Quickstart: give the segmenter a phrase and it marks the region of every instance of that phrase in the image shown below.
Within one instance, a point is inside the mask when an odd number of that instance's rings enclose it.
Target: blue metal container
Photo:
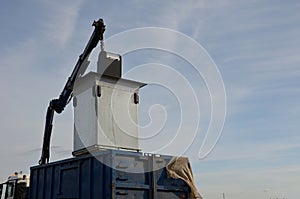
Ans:
[[[146,155],[141,153],[115,150],[103,150],[96,153],[55,162],[44,165],[31,167],[30,188],[29,199],[181,199],[185,199],[189,198],[189,188],[185,182],[179,179],[172,179],[167,177],[165,166],[171,160],[172,156],[152,155]]]

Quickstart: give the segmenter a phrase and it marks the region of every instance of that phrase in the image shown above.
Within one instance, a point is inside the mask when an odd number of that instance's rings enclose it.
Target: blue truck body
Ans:
[[[185,199],[189,198],[189,188],[185,182],[179,179],[168,178],[165,166],[171,160],[172,156],[160,155],[147,155],[137,152],[114,150],[103,150],[95,153],[38,166],[31,167],[29,198],[32,199],[178,199],[180,198]]]

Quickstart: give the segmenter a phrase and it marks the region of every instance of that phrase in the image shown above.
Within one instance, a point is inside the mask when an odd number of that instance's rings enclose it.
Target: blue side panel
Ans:
[[[48,182],[52,182],[53,180],[53,169],[55,168],[51,167],[47,167],[49,168],[45,168],[45,185],[49,183],[49,186],[44,186],[44,198],[47,199],[51,199],[53,187],[53,184]]]
[[[141,153],[113,150],[105,150],[96,153],[51,163],[44,165],[32,167],[31,173],[29,199],[178,199],[180,198],[185,199],[189,198],[189,189],[185,182],[181,180],[167,178],[165,166],[171,159],[171,156],[145,156]]]

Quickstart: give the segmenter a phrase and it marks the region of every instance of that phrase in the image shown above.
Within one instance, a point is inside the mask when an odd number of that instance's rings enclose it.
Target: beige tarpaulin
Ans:
[[[173,157],[166,167],[168,177],[170,177],[176,179],[181,179],[183,180],[187,183],[191,190],[191,198],[194,199],[202,199],[202,197],[198,192],[194,182],[194,179],[192,171],[188,158],[184,157]]]

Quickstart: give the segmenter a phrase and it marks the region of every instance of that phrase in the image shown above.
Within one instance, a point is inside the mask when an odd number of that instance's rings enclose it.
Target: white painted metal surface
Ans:
[[[134,150],[139,150],[138,137],[138,103],[134,103],[134,93],[138,94],[139,88],[146,84],[129,80],[115,78],[107,76],[102,76],[98,73],[90,72],[76,82],[74,89],[74,97],[73,101],[74,109],[74,150],[73,154],[80,154],[77,152],[87,149],[91,150],[103,148],[120,148]]]

